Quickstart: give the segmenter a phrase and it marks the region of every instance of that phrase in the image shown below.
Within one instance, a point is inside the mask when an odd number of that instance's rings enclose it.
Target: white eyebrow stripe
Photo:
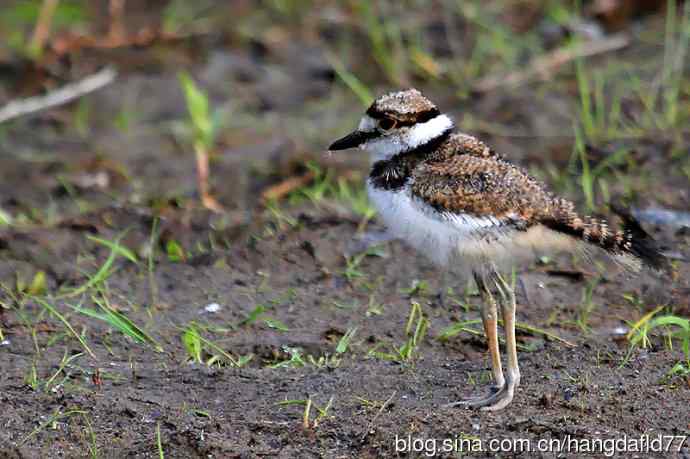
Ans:
[[[391,134],[380,136],[363,143],[360,147],[370,152],[372,162],[383,160],[387,160],[396,155],[414,149],[435,139],[451,129],[454,125],[453,121],[447,115],[441,114],[423,123],[418,123],[410,127],[403,127],[398,131],[394,130]],[[375,128],[377,121],[368,115],[365,115],[362,119],[358,128],[361,132],[372,132]]]
[[[420,146],[441,135],[449,129],[453,127],[453,122],[446,114],[441,114],[423,123],[418,123],[414,125],[407,134],[405,142],[411,149]]]

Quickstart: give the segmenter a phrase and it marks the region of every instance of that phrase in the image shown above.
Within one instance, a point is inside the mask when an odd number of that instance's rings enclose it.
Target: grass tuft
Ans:
[[[639,346],[643,348],[647,348],[651,345],[651,341],[650,337],[653,331],[663,331],[666,345],[669,349],[673,349],[673,340],[680,340],[682,350],[685,362],[680,362],[681,367],[675,366],[673,371],[676,371],[680,368],[686,368],[690,373],[690,319],[672,315],[656,316],[664,307],[658,307],[645,315],[631,327],[631,329],[627,336],[630,342],[631,349]]]
[[[394,347],[393,352],[381,352],[377,350],[378,345],[369,351],[369,355],[385,360],[393,361],[407,364],[411,363],[418,352],[420,344],[426,336],[428,329],[429,321],[423,313],[421,306],[418,302],[412,300],[410,312],[405,327],[404,332],[407,337],[406,341],[400,347]]]
[[[110,304],[106,295],[102,294],[101,298],[92,297],[94,303],[98,305],[100,311],[94,309],[70,305],[77,312],[88,317],[94,318],[104,322],[114,329],[127,336],[137,343],[149,345],[157,352],[163,352],[162,346],[150,335],[143,329],[137,325],[123,313],[114,309]]]
[[[93,351],[90,348],[83,337],[79,334],[74,329],[67,319],[52,305],[46,301],[40,298],[34,299],[49,312],[54,316],[60,320],[72,336],[74,336],[88,354],[96,361],[98,361],[97,357]]]
[[[74,415],[84,415],[88,414],[86,411],[78,409],[74,409],[63,412],[58,409],[44,422],[42,423],[31,432],[19,441],[19,445],[21,446],[25,444],[39,433],[48,427],[54,424],[61,419],[68,418]]]
[[[353,327],[346,332],[341,338],[337,344],[335,352],[340,355],[346,353],[354,336],[357,331],[357,327]]]
[[[89,235],[89,239],[106,246],[111,249],[109,256],[94,275],[90,276],[87,275],[88,279],[85,283],[80,286],[68,290],[57,296],[58,299],[73,297],[81,295],[94,288],[98,288],[102,284],[115,272],[114,263],[119,255],[137,264],[137,258],[135,254],[125,247],[122,246],[119,242],[127,231],[125,231],[117,237],[114,241],[110,241],[98,238],[93,238]]]
[[[323,408],[313,402],[311,397],[305,399],[300,399],[286,400],[276,403],[277,406],[304,406],[304,409],[302,413],[302,425],[304,429],[317,428],[321,421],[328,416],[329,410],[331,409],[334,398],[332,396]],[[312,406],[319,413],[313,421],[311,419]]]
[[[253,358],[254,354],[248,354],[243,356],[235,357],[226,351],[217,344],[201,335],[198,324],[191,323],[185,328],[181,328],[182,333],[181,338],[184,347],[191,360],[197,363],[204,363],[204,348],[206,348],[206,355],[209,356],[205,363],[209,366],[217,365],[221,363],[233,367],[240,368],[246,366]]]

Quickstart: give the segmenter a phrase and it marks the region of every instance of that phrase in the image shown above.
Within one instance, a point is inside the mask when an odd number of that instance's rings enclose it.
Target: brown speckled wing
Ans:
[[[485,143],[474,137],[469,135],[457,133],[452,135],[451,136],[448,142],[447,147],[457,153],[466,154],[486,158],[500,158],[498,154],[485,144]]]
[[[536,217],[549,212],[552,198],[542,185],[519,168],[494,156],[483,157],[472,154],[458,154],[437,162],[430,161],[419,164],[412,173],[412,194],[442,212],[470,215],[480,217],[492,217],[497,219],[510,221],[520,227],[526,227],[537,221]]]
[[[466,153],[447,157],[443,160],[427,161],[417,164],[412,173],[411,191],[413,195],[445,215],[458,216],[488,217],[497,221],[500,226],[523,230],[538,224],[557,232],[598,247],[613,255],[632,255],[656,269],[667,269],[668,263],[656,242],[643,231],[635,221],[628,220],[622,229],[612,230],[606,221],[588,216],[580,216],[575,210],[573,203],[565,199],[553,196],[543,185],[518,167],[497,157],[484,157]]]

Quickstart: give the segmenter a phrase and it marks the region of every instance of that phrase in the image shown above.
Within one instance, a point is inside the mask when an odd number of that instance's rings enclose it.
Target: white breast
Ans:
[[[488,258],[494,258],[496,251],[504,248],[499,240],[507,236],[507,231],[498,220],[492,217],[478,217],[467,214],[440,213],[419,199],[412,196],[408,186],[395,191],[379,189],[368,182],[367,186],[369,198],[378,210],[380,217],[393,236],[402,240],[441,266],[445,266],[462,256],[469,263],[475,263]]]

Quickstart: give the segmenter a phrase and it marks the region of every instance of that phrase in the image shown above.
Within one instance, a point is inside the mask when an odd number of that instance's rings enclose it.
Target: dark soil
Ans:
[[[0,457],[88,457],[94,447],[99,457],[158,457],[157,428],[166,457],[419,457],[425,452],[395,452],[405,439],[459,439],[606,439],[688,435],[690,431],[690,378],[668,372],[684,358],[680,343],[656,334],[646,348],[632,347],[625,336],[633,323],[659,306],[675,316],[690,317],[690,268],[681,261],[672,276],[646,272],[632,278],[567,254],[518,268],[518,322],[555,334],[575,347],[535,332],[519,331],[522,383],[510,408],[494,413],[445,408],[443,404],[488,391],[490,372],[484,337],[464,332],[442,342],[438,335],[452,323],[479,318],[479,296],[465,279],[453,278],[454,297],[440,304],[441,275],[425,258],[396,241],[384,244],[380,252],[363,258],[354,275],[347,271],[346,255],[363,231],[382,230],[375,219],[366,226],[342,199],[284,200],[278,217],[260,203],[259,192],[287,177],[304,173],[306,160],[315,159],[335,176],[365,175],[366,159],[355,153],[325,158],[324,145],[355,124],[360,109],[348,91],[335,83],[322,47],[297,37],[289,45],[237,44],[232,36],[130,50],[140,61],[114,51],[80,57],[91,65],[117,61],[122,75],[113,85],[84,99],[90,108],[88,136],[74,124],[79,102],[15,122],[0,130],[0,208],[21,220],[0,229],[0,332]],[[563,99],[537,89],[484,95],[455,105],[452,92],[432,87],[442,105],[526,133],[526,137],[502,136],[479,128],[477,133],[507,156],[559,187],[550,171],[566,168],[573,141]],[[690,208],[688,177],[679,172],[690,146],[687,136],[672,148],[664,136],[650,135],[638,141],[627,140],[591,149],[593,163],[621,146],[634,150],[638,165],[612,176],[609,184],[615,196],[629,179],[635,207]],[[220,215],[198,208],[192,153],[174,123],[187,117],[176,73],[183,66],[191,70],[220,106],[227,106],[236,120],[220,136],[212,170],[214,192],[228,211]],[[123,234],[122,244],[140,256],[137,264],[119,257],[106,283],[110,305],[144,329],[162,346],[162,353],[126,337],[100,321],[75,313],[70,305],[94,306],[92,293],[65,298],[64,292],[85,282],[107,259],[110,249],[86,236],[114,240]],[[205,336],[234,356],[254,355],[243,368],[192,363],[180,337],[193,320]],[[409,362],[397,362],[378,357],[370,351],[392,352],[409,338],[405,331],[412,300],[420,303],[430,328]],[[46,298],[84,338],[97,357],[92,359],[62,323],[34,298],[19,291],[41,271],[46,274]],[[690,256],[688,228],[645,225],[678,259]],[[504,455],[527,457],[578,457],[579,453],[513,451]],[[690,457],[690,438],[681,451],[639,453],[636,457]],[[300,348],[305,366],[272,367],[290,358],[289,348]],[[353,327],[358,328],[347,352],[336,356],[338,340]],[[303,426],[304,404],[280,402],[312,399],[309,427]],[[131,119],[126,129],[113,127],[113,118],[126,111]],[[172,240],[186,251],[179,261],[169,257]],[[569,197],[583,203],[579,187],[564,188]],[[245,321],[260,304],[266,309],[259,320]],[[308,357],[330,359],[330,364],[316,365]],[[427,281],[427,287],[408,291],[416,281]],[[82,351],[63,369],[59,362]],[[214,302],[221,307],[213,313],[204,309]],[[218,353],[206,345],[204,359]],[[538,137],[543,128],[558,134]],[[587,287],[595,286],[588,304]]]

